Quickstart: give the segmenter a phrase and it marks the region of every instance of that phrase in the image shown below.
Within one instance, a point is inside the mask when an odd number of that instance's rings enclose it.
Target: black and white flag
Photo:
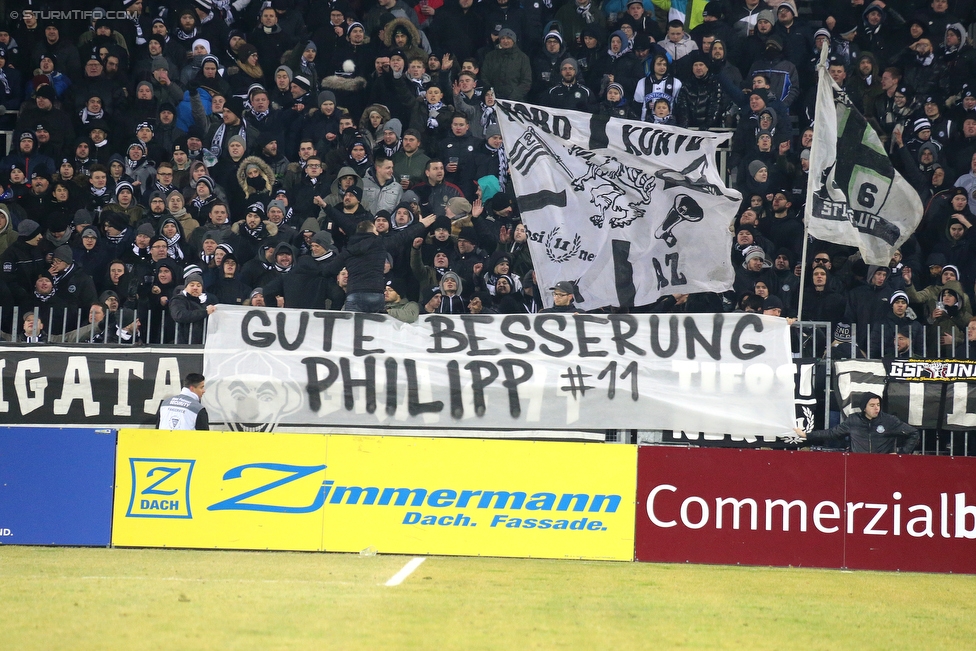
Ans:
[[[853,106],[846,93],[835,84],[827,72],[825,61],[826,47],[820,63],[813,141],[811,150],[806,207],[806,216],[809,235],[821,240],[858,248],[866,264],[887,266],[893,254],[913,233],[921,220],[923,209],[919,196],[909,183],[894,168],[876,132]]]
[[[724,185],[715,163],[717,147],[728,139],[728,134],[700,132],[499,100],[497,115],[508,155],[512,180],[524,222],[530,234],[529,246],[540,288],[568,280],[577,283],[576,303],[582,308],[651,304],[663,295],[726,291],[731,288],[734,274],[729,257],[730,228],[741,196]],[[543,292],[544,303],[551,305],[551,294]]]

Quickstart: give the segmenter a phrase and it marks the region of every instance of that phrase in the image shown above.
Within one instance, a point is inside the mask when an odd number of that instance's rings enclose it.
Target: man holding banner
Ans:
[[[914,232],[921,220],[923,209],[919,196],[907,180],[895,170],[877,134],[853,105],[846,92],[836,85],[827,71],[828,48],[823,48],[818,69],[818,87],[805,216],[808,235],[821,240],[857,248],[863,261],[869,265],[887,266],[893,254]],[[803,260],[805,264],[807,239],[804,238]],[[800,315],[802,319],[802,286]]]

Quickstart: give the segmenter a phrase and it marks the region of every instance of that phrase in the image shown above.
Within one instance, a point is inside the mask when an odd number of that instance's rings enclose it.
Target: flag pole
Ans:
[[[809,235],[809,223],[813,206],[812,196],[816,189],[816,185],[811,185],[811,180],[808,172],[807,193],[804,211],[804,231],[801,258],[800,262],[801,266],[797,320],[802,322]],[[819,63],[817,67],[819,79],[818,88],[818,94],[832,91],[833,80],[823,73],[826,68],[826,64],[829,53],[829,40],[821,50]],[[811,145],[810,164],[814,161],[815,154],[819,154],[819,143],[815,133]],[[824,81],[829,83],[831,87],[825,87]],[[815,102],[815,107],[819,108],[820,102]],[[813,128],[816,129],[816,115]]]

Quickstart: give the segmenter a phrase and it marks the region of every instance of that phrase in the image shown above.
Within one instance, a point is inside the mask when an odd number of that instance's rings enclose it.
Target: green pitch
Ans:
[[[180,649],[552,649],[724,648],[747,649],[955,649],[972,648],[976,628],[970,606],[976,602],[976,577],[966,576],[591,562],[430,557],[397,587],[383,585],[411,559],[404,556],[155,550],[85,549],[0,546],[0,638],[4,649]]]

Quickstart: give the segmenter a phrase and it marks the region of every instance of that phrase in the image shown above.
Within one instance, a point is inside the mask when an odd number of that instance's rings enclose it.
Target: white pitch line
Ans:
[[[425,557],[418,557],[412,559],[399,571],[385,583],[385,586],[391,587],[399,585],[425,561]]]
[[[244,583],[253,584],[262,583],[275,584],[279,583],[290,584],[355,585],[355,582],[305,580],[271,579],[212,578],[180,577],[130,576],[63,576],[42,575],[22,578],[34,580],[42,579],[53,580],[100,580],[121,581],[125,580],[148,581],[186,582],[199,583]]]

